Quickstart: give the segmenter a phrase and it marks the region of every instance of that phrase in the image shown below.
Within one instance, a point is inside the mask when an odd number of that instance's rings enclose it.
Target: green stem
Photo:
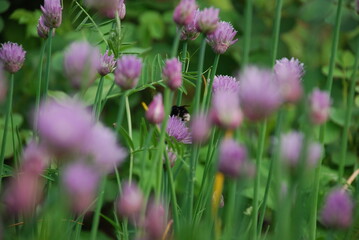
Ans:
[[[226,204],[227,212],[226,210],[225,226],[224,239],[232,239],[233,231],[233,226],[234,226],[233,222],[235,214],[236,193],[237,188],[237,184],[235,180],[231,180],[231,181],[229,184],[229,189],[228,200]]]
[[[113,89],[115,85],[115,82],[113,82],[110,88],[106,94],[106,96],[105,96],[103,104],[102,105],[102,101],[100,98],[100,104],[99,102],[100,106],[99,111],[99,116],[103,110],[104,107],[109,97],[109,96]]]
[[[339,181],[343,176],[345,163],[347,150],[348,136],[349,129],[352,112],[353,105],[355,93],[355,89],[357,81],[357,75],[356,77],[358,67],[359,65],[359,42],[358,40],[355,60],[354,67],[351,79],[350,90],[349,95],[347,101],[347,107],[345,115],[345,121],[341,145],[341,153],[339,171]]]
[[[212,88],[214,79],[217,69],[219,61],[220,55],[221,54],[216,54],[215,57],[212,70],[211,72],[210,79],[208,79],[209,83],[208,85],[207,83],[207,87],[205,91],[204,97],[205,101],[203,101],[206,107],[206,111],[209,107],[212,94]]]
[[[252,238],[250,239],[257,240],[258,238],[258,206],[259,193],[260,179],[260,173],[262,157],[263,156],[265,139],[267,126],[267,120],[263,120],[265,121],[261,124],[260,134],[258,144],[258,149],[256,161],[256,165],[257,173],[255,179],[253,195],[253,204],[252,233]]]
[[[197,113],[199,109],[200,104],[200,100],[202,81],[202,75],[204,62],[206,43],[206,38],[202,36],[202,40],[200,49],[198,67],[197,74],[197,79],[195,93],[195,97],[194,108],[193,113]]]
[[[252,18],[252,9],[253,7],[252,0],[248,0],[246,1],[245,16],[244,36],[243,55],[243,61],[242,65],[245,66],[247,65],[249,61],[250,43],[251,38]]]
[[[100,94],[102,93],[102,89],[104,78],[102,75],[100,78],[100,81],[98,85],[96,93],[95,98],[93,105],[93,112],[95,116],[95,117],[98,121],[99,111],[99,104],[100,106],[99,102],[101,101]]]
[[[3,173],[4,167],[5,154],[6,146],[6,142],[8,131],[8,127],[10,116],[12,109],[13,98],[14,84],[14,74],[11,74],[10,81],[10,88],[8,93],[6,109],[5,122],[3,132],[2,142],[0,156],[0,162],[1,160],[0,169],[0,189],[1,191],[2,180],[4,172]]]
[[[48,47],[47,62],[45,80],[45,88],[43,94],[44,99],[48,98],[47,97],[47,94],[49,86],[50,76],[51,64],[52,40],[53,30],[54,29],[50,28],[48,38]]]
[[[98,201],[97,201],[94,215],[92,224],[91,233],[91,240],[95,240],[97,239],[97,235],[100,217],[101,210],[103,202],[105,190],[106,182],[106,177],[105,175],[101,181],[98,197]]]
[[[188,44],[188,41],[187,40],[183,42],[182,55],[182,72],[185,72],[186,66],[185,67],[186,61],[186,56]],[[180,106],[182,101],[182,91],[178,90],[177,101],[177,105]]]
[[[126,94],[125,103],[126,107],[126,111],[128,126],[128,130],[130,139],[132,140],[132,123],[130,107],[128,97]],[[130,153],[130,161],[129,178],[129,179],[130,184],[132,180],[133,166],[133,155],[134,154]],[[131,153],[133,150],[134,149],[131,149]]]
[[[35,112],[35,116],[37,116],[39,108],[41,97],[41,88],[42,84],[43,66],[43,58],[46,47],[46,42],[44,42],[41,48],[40,55],[39,69],[38,78],[38,83],[36,95],[36,101]],[[37,122],[35,119],[35,132],[37,132]]]
[[[274,66],[276,59],[277,55],[279,38],[280,32],[281,16],[281,12],[282,8],[283,0],[276,0],[276,6],[275,17],[273,33],[272,38],[272,48],[271,57],[272,57],[271,61],[271,65]]]
[[[142,159],[141,164],[141,179],[140,177],[141,186],[144,187],[144,182],[147,181],[145,177],[145,163],[146,163],[145,159],[147,159],[146,155],[147,151],[145,148],[149,145],[154,133],[155,127],[153,127],[151,126],[146,138],[145,143],[143,146],[144,149],[141,155],[140,159]]]
[[[199,146],[197,145],[193,145],[192,148],[190,162],[190,170],[188,182],[188,201],[187,199],[188,219],[190,221],[192,221],[193,214],[193,210],[194,190],[194,186],[195,182],[196,172],[197,159],[199,151]]]
[[[116,134],[118,134],[119,130],[123,120],[125,107],[126,97],[126,92],[124,92],[121,98],[120,98],[118,114],[116,124]]]
[[[172,46],[171,57],[172,58],[176,57],[177,55],[178,48],[181,34],[182,29],[178,29],[176,35]]]
[[[333,75],[338,44],[339,38],[342,10],[343,0],[339,0],[336,14],[335,27],[334,34],[332,40],[331,56],[330,60],[328,76],[327,81],[326,88],[330,95],[333,81]],[[314,184],[314,191],[312,205],[311,215],[309,220],[310,228],[309,232],[310,240],[316,240],[316,232],[317,212],[318,198],[319,190],[320,170],[323,158],[323,156],[319,161],[318,166],[315,171]],[[324,123],[320,129],[320,140],[323,145],[324,142],[326,124]]]

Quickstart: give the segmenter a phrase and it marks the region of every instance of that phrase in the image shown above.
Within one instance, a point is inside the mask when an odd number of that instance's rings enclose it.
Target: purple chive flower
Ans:
[[[40,107],[38,115],[35,119],[37,119],[37,124],[34,125],[38,127],[38,132],[43,144],[49,147],[55,153],[59,154],[77,152],[81,151],[83,148],[83,141],[88,138],[90,131],[94,125],[91,113],[83,104],[74,99],[67,99],[60,101],[51,100],[43,103]]]
[[[137,84],[141,73],[142,63],[141,59],[137,58],[136,56],[130,55],[124,55],[118,60],[117,61],[117,67],[115,71],[115,80],[116,84],[120,86],[122,89],[127,90],[135,87]]]
[[[310,116],[312,123],[320,125],[326,122],[329,116],[330,109],[331,103],[330,95],[326,92],[325,91],[321,91],[317,88],[312,91],[309,97],[310,115]]]
[[[5,70],[6,70],[11,73],[15,73],[21,69],[25,60],[26,51],[23,50],[22,46],[17,44],[18,43],[6,42],[8,43],[3,43],[0,49],[0,59],[2,62],[4,66]]]
[[[114,55],[112,54],[110,55],[108,50],[106,50],[106,52],[102,55],[100,57],[100,63],[98,69],[97,69],[99,74],[102,76],[106,76],[108,74],[113,72],[115,68],[116,64],[116,60],[114,59]]]
[[[44,18],[43,15],[41,15],[38,22],[37,28],[37,32],[39,36],[40,37],[45,39],[48,38],[49,33],[50,31],[49,27],[46,26],[44,22]],[[55,32],[53,31],[52,35],[54,36]]]
[[[169,136],[174,138],[175,139],[179,142],[181,142],[185,144],[191,144],[192,142],[192,138],[188,128],[183,121],[179,118],[175,116],[171,116],[168,121],[167,127],[166,131]]]
[[[96,9],[100,11],[101,14],[109,18],[115,18],[116,14],[116,10],[121,20],[125,17],[126,13],[126,7],[124,1],[125,0],[100,0],[102,1],[96,0],[86,0],[85,3],[88,6]]]
[[[4,68],[1,62],[0,63],[0,103],[4,101],[6,97],[7,89],[6,76],[5,78]]]
[[[304,137],[302,133],[293,131],[288,133],[281,136],[280,147],[280,155],[283,162],[290,168],[294,169],[298,166],[300,159],[301,153],[303,150],[303,143]],[[320,144],[313,142],[309,142],[307,152],[306,165],[310,167],[314,167],[320,158],[322,153],[322,149]]]
[[[182,85],[182,64],[177,58],[167,59],[163,69],[162,74],[163,80],[170,89],[174,91]]]
[[[31,173],[36,175],[40,175],[45,169],[48,166],[50,158],[49,154],[45,148],[45,147],[38,144],[34,141],[31,141],[24,150],[22,156],[22,165],[21,169],[25,172]]]
[[[198,7],[195,0],[181,0],[180,2],[175,9],[174,12],[173,18],[177,25],[182,26],[188,25],[189,24],[193,21],[195,17],[195,13]]]
[[[284,102],[294,103],[298,102],[302,95],[303,91],[301,81],[302,77],[304,73],[304,64],[297,59],[291,58],[290,60],[286,58],[281,59],[276,61],[274,68],[275,77],[278,82],[282,95]]]
[[[232,92],[238,94],[239,92],[239,81],[235,78],[230,76],[224,75],[218,75],[214,77],[212,89],[214,94],[215,94],[219,91]]]
[[[196,27],[197,18],[200,11],[198,9],[195,11],[195,15],[193,19],[189,24],[185,25],[182,29],[181,36],[181,40],[195,40],[200,34]]]
[[[144,198],[142,193],[141,191],[135,183],[129,183],[127,182],[123,184],[122,189],[122,193],[118,201],[117,206],[118,211],[120,215],[134,221],[138,218],[140,213],[141,213],[142,206],[144,202]]]
[[[154,124],[158,124],[162,122],[164,118],[165,114],[164,113],[164,108],[162,99],[162,95],[160,93],[155,96],[154,97],[152,101],[149,105],[148,109],[146,112],[146,117],[149,122]]]
[[[194,143],[204,143],[208,140],[210,132],[211,124],[209,116],[206,115],[202,113],[198,114],[199,115],[194,116],[191,122],[191,128],[190,126],[192,137],[192,139]]]
[[[325,203],[321,211],[321,216],[320,218],[322,223],[326,226],[330,228],[343,229],[349,228],[351,226],[352,222],[353,211],[354,205],[353,201],[349,195],[345,190],[341,189],[333,189],[328,195],[325,201]]]
[[[35,212],[37,206],[40,202],[42,198],[42,194],[43,184],[40,177],[31,173],[25,172],[17,173],[15,177],[10,180],[9,184],[5,190],[4,195],[4,202],[8,211],[15,214],[23,214],[29,216]]]
[[[44,0],[44,6],[41,6],[41,10],[43,14],[44,24],[49,28],[57,28],[61,25],[62,19],[62,8],[60,0]]]
[[[70,80],[71,84],[74,88],[79,89],[82,87],[87,87],[95,81],[100,63],[100,54],[98,48],[92,46],[86,42],[73,42],[67,49],[64,56],[64,68],[65,74]]]
[[[220,23],[219,21],[217,28],[212,33],[208,34],[207,35],[207,40],[208,44],[212,47],[213,51],[218,54],[222,54],[226,52],[228,48],[236,42],[238,41],[238,39],[234,39],[235,35],[236,35],[237,31],[235,31],[233,27],[229,22],[221,21]]]
[[[97,123],[89,132],[88,138],[84,143],[84,152],[88,154],[93,157],[93,161],[96,166],[100,170],[105,173],[110,173],[119,165],[123,162],[127,155],[126,151],[122,147],[118,145],[116,136],[114,132],[104,126],[100,123]]]
[[[275,111],[279,108],[282,102],[281,94],[275,82],[274,76],[272,72],[268,70],[259,68],[257,67],[252,66],[245,68],[240,78],[240,82],[241,86],[239,91],[240,101],[241,106],[244,114],[249,120],[254,121],[258,121],[263,120],[271,115]]]
[[[219,13],[219,9],[217,9],[212,7],[210,8],[206,8],[203,10],[199,12],[197,19],[196,26],[197,30],[205,34],[209,34],[215,31],[218,25],[219,17],[218,18]]]
[[[245,148],[232,139],[223,139],[220,145],[219,154],[219,163],[218,168],[220,172],[221,172],[225,175],[232,178],[236,178],[244,174],[245,167],[244,167],[247,160],[247,153]]]
[[[62,178],[62,183],[68,195],[70,202],[73,211],[77,213],[82,213],[90,209],[91,205],[94,201],[99,181],[99,176],[98,172],[93,167],[89,166],[84,163],[80,161],[81,162],[76,162],[70,165],[64,170]]]
[[[162,236],[166,228],[166,212],[162,204],[161,203],[151,202],[148,207],[145,219],[145,229],[151,240],[152,239],[161,239]]]
[[[173,167],[174,166],[177,159],[177,156],[175,152],[171,149],[167,147],[166,146],[167,155],[169,160],[170,166],[171,167]],[[163,162],[166,167],[166,159],[164,156],[163,161]]]
[[[210,110],[210,115],[213,122],[217,125],[223,128],[232,129],[236,128],[241,124],[243,119],[243,115],[240,107],[239,98],[237,94],[233,92],[219,91],[213,95],[212,106]]]

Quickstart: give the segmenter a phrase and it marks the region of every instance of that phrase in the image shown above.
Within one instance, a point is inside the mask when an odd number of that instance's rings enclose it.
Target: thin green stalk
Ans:
[[[171,194],[172,205],[173,211],[174,225],[175,235],[178,233],[179,229],[179,218],[177,201],[175,189],[175,185],[172,172],[172,168],[171,168],[169,159],[167,154],[165,154],[166,160],[166,165],[169,181],[170,188]]]
[[[252,17],[253,7],[252,0],[248,0],[246,1],[245,16],[244,37],[243,54],[243,56],[242,65],[245,66],[248,64],[249,60],[250,45],[251,35],[252,21]]]
[[[177,55],[178,48],[181,34],[182,29],[178,29],[176,35],[172,46],[171,57],[172,58],[176,57]]]
[[[326,88],[330,95],[333,81],[333,74],[335,65],[335,61],[336,57],[340,30],[342,10],[343,0],[339,0],[336,14],[335,27],[334,33],[332,39],[331,57],[330,59],[328,76],[327,81]],[[311,213],[309,221],[309,227],[310,225],[309,234],[310,240],[316,240],[316,232],[317,212],[318,198],[319,190],[319,186],[320,170],[323,158],[323,156],[319,161],[318,166],[315,171],[314,184],[313,198],[312,205],[312,210],[309,212]],[[320,140],[323,145],[324,142],[326,124],[324,123],[320,130]]]
[[[3,175],[5,154],[6,146],[6,142],[8,131],[8,127],[10,116],[12,109],[13,98],[14,84],[14,74],[11,74],[10,81],[10,88],[8,93],[6,109],[5,116],[5,122],[3,132],[2,142],[0,156],[0,162],[1,160],[0,167],[0,191],[1,189]]]
[[[358,40],[354,66],[354,67],[351,79],[350,90],[347,102],[347,107],[345,115],[345,120],[342,139],[341,146],[341,150],[339,172],[339,178],[337,179],[342,179],[343,176],[346,157],[347,150],[348,136],[349,129],[352,113],[353,104],[354,100],[356,83],[357,83],[357,75],[356,77],[358,67],[359,65],[359,42]]]
[[[39,108],[41,97],[42,76],[43,74],[43,58],[46,47],[46,43],[48,42],[44,41],[42,47],[41,46],[40,57],[39,68],[38,79],[38,83],[36,95],[35,115],[36,116],[37,116]],[[37,121],[35,121],[35,132],[37,132]]]
[[[100,102],[99,114],[101,114],[101,112],[102,112],[105,105],[109,97],[109,96],[113,89],[115,85],[115,82],[113,82],[110,88],[106,94],[105,99],[104,97],[104,102],[102,103],[101,99]]]
[[[188,198],[187,200],[188,220],[191,221],[193,220],[193,208],[194,192],[194,188],[196,171],[197,159],[199,151],[199,146],[197,145],[193,145],[192,148],[190,162],[190,169],[188,183]]]
[[[259,195],[260,177],[260,173],[262,157],[263,156],[265,139],[267,126],[267,120],[263,120],[265,121],[261,124],[260,134],[258,144],[258,149],[256,161],[257,174],[256,174],[253,193],[253,201],[252,232],[252,240],[257,240],[258,238],[258,210],[259,206],[258,203]]]
[[[276,59],[277,55],[279,38],[280,32],[281,16],[281,12],[282,8],[283,0],[276,0],[276,7],[275,16],[273,33],[272,38],[272,42],[271,51],[272,49],[271,55],[272,59],[271,60],[271,65],[274,66]]]
[[[212,70],[211,72],[210,79],[208,79],[209,85],[207,82],[207,87],[204,96],[205,101],[202,103],[205,104],[206,110],[209,108],[211,98],[212,94],[212,88],[214,79],[217,69],[219,61],[220,55],[221,54],[216,54],[215,57]]]
[[[193,113],[197,113],[199,109],[200,105],[200,100],[202,81],[202,75],[204,62],[206,43],[206,38],[202,36],[202,39],[200,49],[198,65],[197,74],[197,79],[195,93],[195,100],[194,104]]]
[[[105,175],[101,181],[99,192],[94,215],[92,224],[91,233],[91,240],[95,240],[97,239],[97,235],[100,217],[101,210],[103,203],[104,196],[106,183],[106,177]]]
[[[187,40],[183,42],[182,55],[182,72],[185,72],[186,66],[185,67],[186,61],[186,56],[188,44],[188,41]],[[182,91],[178,90],[177,101],[177,105],[180,106],[182,101]]]
[[[232,239],[233,233],[233,228],[234,224],[233,223],[234,217],[236,213],[235,210],[236,196],[237,184],[236,180],[231,180],[231,181],[229,184],[229,189],[228,200],[226,204],[227,211],[226,211],[224,239],[228,239],[228,240]]]
[[[100,97],[100,93],[102,93],[102,89],[104,77],[102,75],[100,78],[100,81],[97,88],[95,98],[93,105],[93,112],[95,116],[96,119],[98,119],[99,107],[99,103],[101,98]]]
[[[125,107],[126,98],[126,94],[128,93],[124,92],[122,97],[120,98],[119,107],[117,118],[116,125],[116,134],[118,134],[119,130],[123,120]]]
[[[48,41],[47,45],[48,47],[46,67],[45,84],[45,88],[43,94],[44,99],[48,98],[47,97],[47,95],[49,84],[51,65],[52,41],[53,30],[54,29],[50,28],[47,42]]]
[[[128,97],[126,94],[125,103],[126,107],[126,111],[128,126],[128,131],[130,139],[132,140],[132,123],[130,107]],[[129,179],[130,184],[132,180],[133,166],[133,155],[134,154],[130,153],[130,161],[129,178]],[[133,149],[130,150],[133,151]]]
[[[140,159],[142,160],[141,163],[141,179],[140,177],[141,186],[144,187],[143,183],[146,181],[145,174],[145,159],[147,159],[146,155],[147,151],[148,150],[144,149],[141,155]],[[143,148],[147,147],[149,145],[154,133],[155,127],[153,127],[151,126],[146,138],[145,143],[143,146]]]

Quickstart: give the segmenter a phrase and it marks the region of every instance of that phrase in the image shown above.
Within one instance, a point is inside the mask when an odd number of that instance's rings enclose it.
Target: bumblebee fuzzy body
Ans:
[[[170,116],[174,116],[179,117],[182,121],[189,122],[190,120],[190,115],[187,109],[186,108],[187,105],[179,106],[173,105],[171,111]]]

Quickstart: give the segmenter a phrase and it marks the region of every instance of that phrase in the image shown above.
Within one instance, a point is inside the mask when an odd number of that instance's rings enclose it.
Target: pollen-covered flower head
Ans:
[[[326,226],[330,228],[341,229],[345,229],[350,227],[352,223],[353,219],[353,212],[354,204],[352,199],[348,193],[343,189],[335,189],[330,192],[326,198],[324,205],[322,209],[320,218],[322,223]]]
[[[215,31],[218,26],[219,18],[219,9],[211,7],[210,8],[206,8],[199,12],[197,18],[196,24],[196,28],[201,32],[205,34],[209,34]]]
[[[245,68],[240,77],[240,82],[241,86],[239,91],[240,101],[241,106],[245,117],[252,121],[258,121],[263,120],[271,115],[275,111],[279,108],[282,102],[282,97],[277,85],[275,81],[274,74],[270,70],[258,68],[259,67],[250,66]]]
[[[195,15],[193,19],[189,24],[185,25],[182,29],[181,36],[181,40],[192,40],[192,41],[196,39],[200,34],[200,33],[196,27],[197,18],[200,11],[198,8],[195,12]]]
[[[160,93],[155,96],[154,97],[151,103],[149,104],[148,109],[146,112],[146,117],[149,122],[154,124],[158,124],[162,122],[164,118],[165,114],[164,111],[164,107],[161,93]]]
[[[183,121],[179,118],[175,116],[171,116],[168,121],[167,128],[166,127],[167,134],[175,139],[179,142],[181,142],[185,144],[191,144],[192,142],[192,137],[188,127],[186,126],[184,121]]]
[[[184,26],[189,24],[193,21],[195,17],[195,13],[198,7],[195,0],[181,0],[179,4],[175,7],[173,18],[177,25],[178,24],[180,26]]]
[[[239,81],[235,78],[230,76],[224,75],[218,75],[214,77],[212,89],[213,89],[213,94],[215,94],[220,91],[231,92],[238,94],[239,92]]]
[[[8,42],[2,44],[0,50],[0,59],[4,66],[5,70],[6,70],[11,73],[15,73],[21,69],[25,60],[26,51],[23,50],[22,46],[17,44],[17,43]]]
[[[217,28],[211,33],[207,34],[207,40],[208,44],[212,47],[213,51],[218,54],[222,54],[226,52],[228,48],[236,42],[238,41],[238,39],[234,39],[237,32],[229,22],[221,21],[220,23],[219,21]]]
[[[274,67],[274,71],[276,79],[279,85],[284,101],[288,102],[293,103],[297,102],[301,97],[303,92],[301,81],[302,77],[304,73],[304,64],[297,59],[291,58],[290,60],[286,58],[281,59],[276,61],[276,63]]]
[[[113,72],[115,68],[116,64],[116,59],[115,61],[114,56],[113,54],[109,54],[109,52],[107,49],[106,52],[100,56],[100,63],[98,68],[98,72],[101,76],[105,76],[108,74]]]
[[[219,171],[226,175],[226,176],[234,178],[238,177],[245,172],[247,157],[247,153],[245,147],[244,147],[236,142],[235,140],[231,139],[223,139],[220,145],[219,154],[219,166],[218,164]]]
[[[242,122],[243,116],[240,106],[238,94],[234,92],[224,91],[218,91],[213,95],[212,102],[212,106],[210,110],[210,116],[213,122],[219,126],[223,128],[230,129],[234,129],[239,126]]]
[[[182,84],[182,64],[177,58],[167,59],[163,69],[162,74],[163,80],[166,84],[171,90],[175,90],[181,86]]]
[[[87,42],[73,42],[67,49],[64,56],[64,68],[65,74],[69,79],[71,84],[75,89],[79,89],[83,87],[87,87],[91,85],[95,81],[100,63],[100,53],[97,47],[92,46]]]
[[[84,140],[88,138],[90,131],[94,125],[91,112],[80,102],[75,99],[65,99],[60,101],[50,100],[47,101],[42,104],[37,115],[35,126],[37,126],[40,138],[43,144],[47,146],[56,153],[61,154],[69,152],[80,152],[83,148]]]
[[[325,123],[329,117],[331,102],[330,96],[328,92],[319,90],[320,89],[316,88],[312,92],[309,97],[310,118],[311,118],[312,123],[320,125],[321,124]]]
[[[48,37],[50,30],[50,28],[46,26],[44,21],[44,17],[45,16],[41,15],[38,22],[37,29],[38,36],[45,39]],[[53,37],[55,33],[55,32],[54,30],[52,33]]]
[[[141,59],[133,55],[125,55],[118,59],[117,62],[117,66],[115,72],[115,83],[121,87],[122,89],[127,90],[133,88],[137,85],[141,72],[142,67],[142,63]]]
[[[57,28],[61,25],[62,21],[62,8],[60,0],[44,0],[44,4],[41,8],[44,19],[44,24],[49,28]]]
[[[100,176],[98,172],[94,167],[86,164],[80,160],[66,167],[63,173],[62,178],[62,183],[68,196],[69,201],[71,205],[73,211],[77,213],[81,213],[91,209],[91,205],[95,198]]]

